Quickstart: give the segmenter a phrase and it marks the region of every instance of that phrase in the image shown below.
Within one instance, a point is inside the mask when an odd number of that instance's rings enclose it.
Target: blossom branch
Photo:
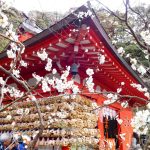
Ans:
[[[2,85],[1,90],[0,102],[0,106],[1,106],[4,96],[3,88],[4,88],[7,82],[10,77],[9,75],[6,79],[4,84]]]
[[[14,76],[11,72],[5,69],[4,67],[0,66],[0,70],[7,74],[9,76],[15,81],[25,88],[26,91],[29,91],[29,89],[27,85],[24,83],[26,82],[24,82],[21,80],[20,80]]]
[[[37,101],[34,101],[36,107],[39,117],[40,123],[39,127],[39,131],[35,137],[34,138],[29,147],[30,150],[33,150],[37,142],[37,141],[42,134],[44,129],[44,122],[41,112],[39,105]]]
[[[84,93],[84,92],[80,94],[108,94],[112,93],[113,94],[117,94],[117,96],[119,96],[121,98],[131,98],[134,99],[132,98],[138,99],[145,102],[149,102],[150,100],[149,98],[148,100],[137,96],[132,95],[134,96],[130,95],[122,95],[116,92],[108,91],[104,91],[106,92],[100,92],[88,93]]]
[[[95,0],[104,7],[108,13],[112,14],[114,17],[118,18],[118,21],[119,19],[122,23],[126,23],[125,24],[131,33],[131,34],[134,38],[137,43],[141,48],[146,49],[150,52],[150,47],[144,42],[140,42],[142,41],[138,38],[138,34],[137,36],[136,34],[130,25],[127,18],[128,9],[127,9],[129,5],[131,8],[129,1],[130,0],[126,0],[125,7],[125,11],[126,9],[125,13],[124,18],[122,18],[106,6],[98,0]]]
[[[16,99],[10,103],[6,105],[6,106],[1,109],[0,108],[0,112],[7,110],[6,109],[14,104],[20,100],[23,100],[27,98],[29,94],[35,90],[41,82],[38,83],[32,88],[21,97]]]
[[[17,63],[20,58],[23,51],[24,51],[25,47],[20,41],[13,40],[13,38],[11,38],[1,33],[0,32],[0,36],[1,36],[12,42],[17,43],[15,44],[21,48],[12,66],[10,70],[11,71],[14,69]]]
[[[124,22],[125,20],[126,19],[122,18],[108,8],[108,7],[98,0],[95,0],[104,7],[107,12],[113,15],[119,20]]]
[[[44,129],[44,123],[41,113],[40,108],[37,101],[35,100],[34,102],[39,116],[40,124],[39,128],[39,132],[35,137],[31,143],[30,145],[30,149],[33,149],[39,137],[42,133]],[[27,92],[26,94],[28,94],[32,95],[32,94],[29,88],[25,83],[24,81],[20,80],[17,78],[12,74],[11,73],[11,72],[7,70],[1,66],[0,65],[0,70],[1,70],[5,73],[11,77],[13,77],[11,78],[22,86],[24,87]],[[3,110],[7,108],[13,104],[21,99],[20,97],[19,99],[17,99],[11,103],[6,106]],[[26,96],[27,98],[27,95]]]

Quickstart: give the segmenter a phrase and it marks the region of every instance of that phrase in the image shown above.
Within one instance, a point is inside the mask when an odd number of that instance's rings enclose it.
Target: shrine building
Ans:
[[[84,99],[96,102],[98,106],[104,105],[102,104],[107,99],[106,95],[110,92],[116,92],[117,88],[122,88],[121,95],[127,95],[140,97],[144,99],[133,98],[122,98],[121,101],[128,101],[129,106],[125,108],[121,107],[121,103],[117,102],[105,107],[98,109],[98,116],[97,124],[94,128],[99,130],[100,134],[96,149],[104,144],[112,144],[112,150],[118,148],[121,150],[127,150],[131,142],[133,131],[130,123],[133,116],[132,108],[146,104],[144,93],[131,86],[132,83],[140,84],[145,87],[144,83],[136,73],[132,69],[128,63],[120,56],[110,40],[94,11],[90,6],[91,5],[85,6],[83,5],[72,13],[50,27],[42,31],[34,27],[32,28],[28,25],[24,24],[22,27],[24,32],[19,39],[25,46],[25,52],[22,56],[22,59],[27,62],[29,67],[25,68],[21,68],[21,75],[25,81],[27,81],[30,86],[34,86],[36,82],[32,75],[34,72],[38,75],[53,78],[53,74],[45,70],[46,62],[42,61],[37,55],[37,52],[44,48],[48,55],[48,57],[52,59],[53,67],[57,69],[58,73],[55,75],[59,78],[61,71],[65,69],[67,65],[72,68],[68,79],[73,79],[78,86],[82,89],[85,83],[86,76],[86,70],[89,68],[94,70],[93,80],[94,78],[94,88],[97,94],[93,94],[87,91],[81,94],[80,100]],[[2,52],[0,55],[0,64],[7,68],[9,68],[10,59],[6,57],[6,52]],[[59,94],[54,91],[45,93],[40,89],[35,89],[39,94],[37,98],[41,95],[46,98],[52,96],[49,94],[56,95]],[[59,149],[66,150],[75,149],[79,146],[74,145],[71,149],[71,144],[60,145]],[[20,88],[22,88],[11,80],[9,80],[10,85]],[[104,63],[101,63],[99,59],[102,54],[105,58]],[[117,114],[123,122],[119,124],[116,119]],[[12,101],[6,96],[4,104]],[[120,137],[120,134],[125,134],[125,140]],[[0,73],[0,76],[6,77],[4,73]],[[0,127],[0,133],[5,129]],[[86,149],[81,144],[80,149]],[[125,86],[121,86],[122,82],[124,82]],[[0,126],[5,124],[0,122]],[[50,149],[55,149],[52,145]],[[89,147],[87,150],[95,148]],[[55,140],[55,136],[51,139]],[[48,143],[47,137],[45,138]]]

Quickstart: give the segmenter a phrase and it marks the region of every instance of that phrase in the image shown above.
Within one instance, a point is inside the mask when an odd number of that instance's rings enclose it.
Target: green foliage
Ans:
[[[34,11],[30,11],[29,14],[30,17],[34,19],[37,25],[38,26],[42,29],[44,30],[45,29],[49,27],[58,21],[63,17],[62,15],[57,13],[58,12],[46,12]]]
[[[35,21],[37,25],[38,26],[42,29],[46,29],[47,28],[62,18],[62,15],[55,12],[46,12],[42,13],[44,12],[35,11],[31,11],[29,14],[30,17],[35,20]],[[7,16],[9,20],[9,22],[13,24],[14,28],[14,31],[17,31],[19,25],[23,22],[25,18],[22,16],[22,12],[19,11],[14,8],[10,8],[6,11],[3,12],[7,15]],[[8,44],[9,42],[8,40],[1,37],[0,38],[0,52],[2,52]],[[3,33],[3,32],[0,28],[0,32]]]
[[[111,41],[115,41],[115,44],[116,48],[123,47],[127,55],[128,53],[133,58],[137,58],[143,65],[148,67],[149,66],[149,62],[148,61],[145,57],[145,55],[142,48],[137,44],[132,36],[129,31],[125,24],[119,20],[113,15],[109,13],[105,10],[104,9],[100,9],[97,13],[98,16],[101,23],[105,30],[108,34],[111,40]],[[141,24],[142,19],[140,18],[139,18],[131,12],[129,12],[130,16],[129,18],[129,22],[133,28],[135,28],[139,33],[144,27],[142,23]],[[141,14],[141,16],[147,15],[146,22],[150,17],[150,7],[138,6],[135,8],[134,9]],[[118,14],[121,17],[123,17],[122,13],[118,11],[114,13]],[[126,57],[125,58],[126,60]]]
[[[4,12],[7,16],[9,20],[9,22],[13,24],[14,30],[14,31],[17,30],[18,27],[23,20],[23,19],[20,12],[14,8],[10,8],[8,10],[4,11]],[[4,49],[5,51],[5,49],[9,43],[9,40],[6,39],[0,36],[0,51],[1,53]],[[1,33],[5,33],[4,32],[1,28],[0,31]]]
[[[8,44],[10,42],[2,37],[0,37],[0,52],[2,52]]]

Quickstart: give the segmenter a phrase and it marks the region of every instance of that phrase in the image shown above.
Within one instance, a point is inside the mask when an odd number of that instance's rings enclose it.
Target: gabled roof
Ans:
[[[100,22],[96,15],[94,10],[88,5],[88,8],[87,8],[84,6],[82,6],[75,11],[75,13],[77,13],[81,10],[83,11],[87,11],[87,9],[91,10],[91,12],[96,16],[92,18],[91,18],[94,24],[97,29],[97,33],[102,35],[102,37],[105,42],[109,48],[109,49],[113,54],[116,58],[117,59],[118,59],[121,64],[125,66],[125,67],[134,77],[141,85],[145,86],[144,82],[141,79],[133,70],[128,64],[117,52],[115,48],[112,44],[109,38],[104,29],[100,23]],[[49,28],[45,30],[39,34],[36,35],[32,38],[24,42],[24,45],[27,47],[33,45],[33,44],[38,42],[46,38],[52,34],[55,34],[54,31],[56,32],[64,28],[69,24],[73,22],[73,21],[77,19],[73,14],[69,14],[68,16],[60,21]]]

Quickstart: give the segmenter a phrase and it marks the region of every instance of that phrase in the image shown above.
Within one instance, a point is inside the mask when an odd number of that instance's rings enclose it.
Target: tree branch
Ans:
[[[125,20],[119,16],[111,10],[105,5],[98,0],[95,0],[104,7],[106,11],[113,15],[117,18],[119,18],[117,19],[124,22]]]
[[[39,129],[39,133],[37,134],[33,140],[30,145],[30,149],[33,150],[37,141],[39,137],[43,133],[44,125],[43,117],[42,117],[40,108],[37,101],[34,101],[39,117],[40,123]],[[25,92],[25,97],[27,97],[27,95],[30,95],[28,94],[32,95],[31,91],[27,85],[21,80],[20,80],[13,75],[12,73],[1,66],[0,65],[0,70],[1,70],[8,75],[15,81],[25,88],[25,89],[27,92],[26,94]],[[17,99],[11,103],[6,106],[6,107],[1,110],[1,111],[7,108],[13,104],[17,101],[18,101],[22,98],[19,98]]]
[[[128,6],[129,0],[125,0],[124,4],[125,6],[125,20],[127,23],[128,19]]]
[[[127,15],[128,10],[128,6],[130,6],[129,1],[130,0],[126,0],[125,7],[126,11],[124,16],[126,17],[124,18],[120,18],[120,16],[119,16],[115,13],[102,3],[98,0],[95,0],[104,7],[106,11],[113,15],[114,17],[118,18],[121,22],[125,23],[125,24],[130,31],[132,35],[137,43],[141,48],[146,49],[150,52],[150,47],[143,42],[144,43],[142,43],[132,28],[129,24],[128,22]]]
[[[0,92],[1,90],[0,103],[0,107],[2,104],[2,103],[4,96],[3,88],[4,88],[7,82],[10,77],[9,75],[5,80],[5,82],[2,86]]]
[[[37,142],[37,141],[42,134],[44,129],[44,122],[41,112],[38,102],[39,101],[34,101],[36,108],[38,112],[40,123],[39,128],[39,132],[38,133],[34,138],[29,147],[30,150],[33,150]]]
[[[128,7],[132,12],[136,14],[142,19],[145,24],[146,24],[146,21],[145,20],[140,13],[136,11],[131,7],[130,3],[127,5],[130,7]]]
[[[22,96],[23,97],[18,98],[7,105],[1,109],[0,108],[0,112],[7,110],[6,109],[14,104],[20,100],[22,100],[28,97],[28,96],[31,92],[37,88],[40,83],[40,82],[37,84],[27,92]]]
[[[150,52],[150,48],[143,43],[141,42],[140,41],[135,33],[131,27],[128,22],[125,22],[126,25],[130,31],[132,35],[137,43],[141,48],[146,49]]]
[[[15,81],[25,88],[26,91],[29,91],[29,89],[27,85],[24,83],[26,82],[24,82],[21,80],[20,80],[13,75],[12,73],[1,66],[0,67],[1,72],[2,71],[9,76]]]
[[[15,44],[21,48],[12,66],[10,70],[11,71],[14,69],[17,63],[21,56],[22,52],[23,50],[24,52],[25,47],[20,41],[16,41],[1,33],[0,32],[0,36],[1,36],[11,41],[12,42],[17,43]]]

